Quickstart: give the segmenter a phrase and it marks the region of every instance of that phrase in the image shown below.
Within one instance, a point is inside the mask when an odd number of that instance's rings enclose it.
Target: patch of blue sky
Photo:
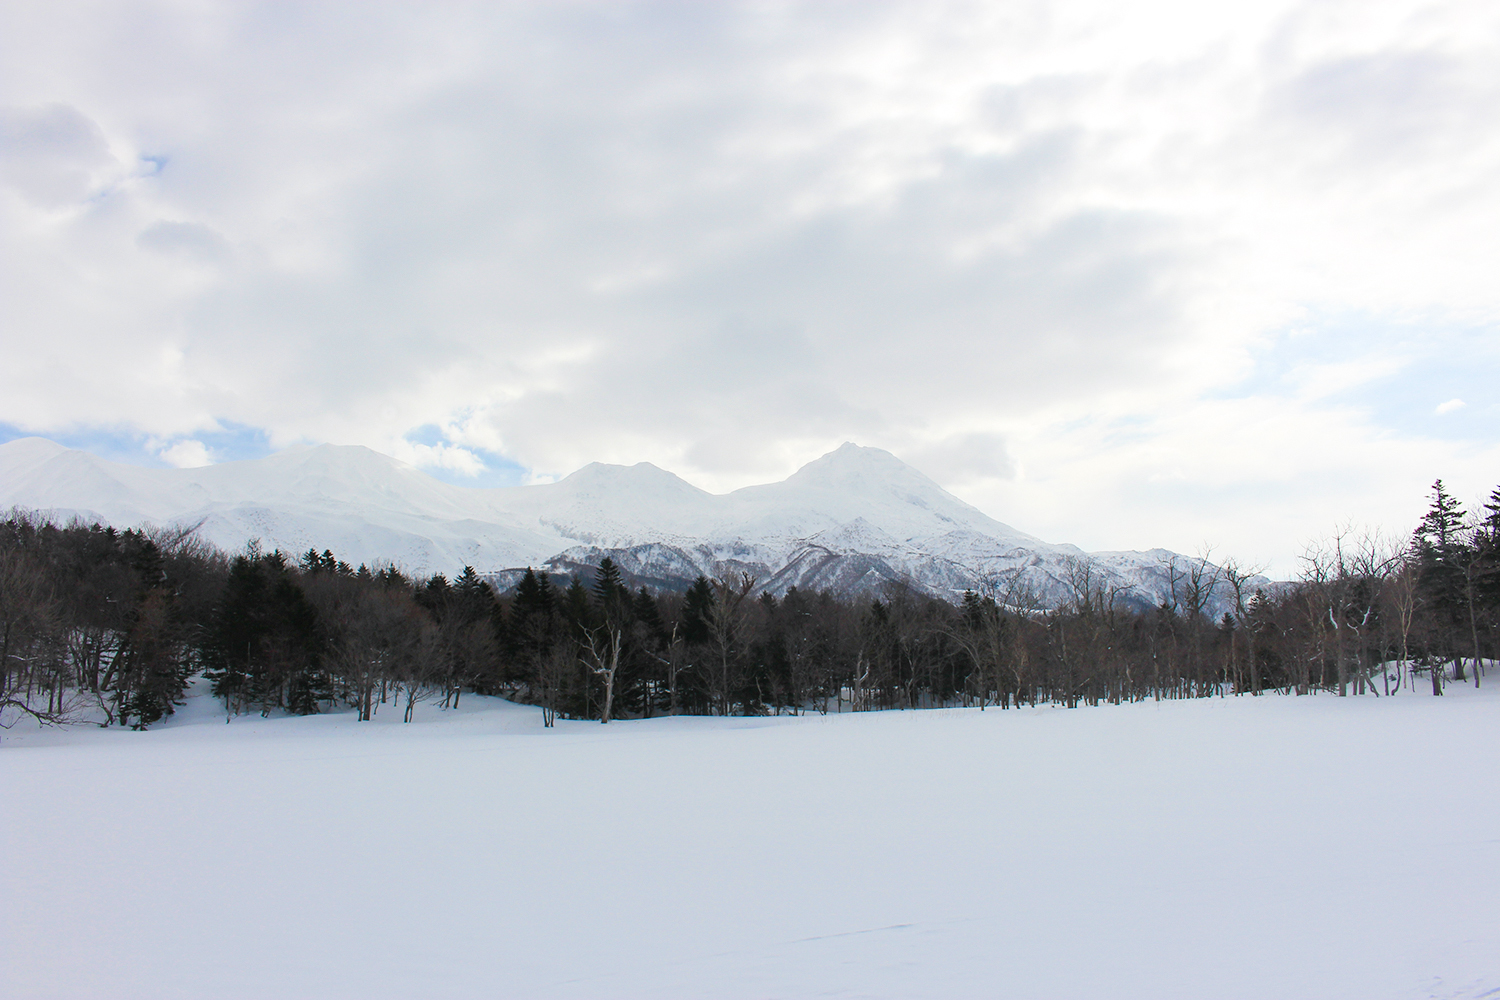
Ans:
[[[1457,324],[1450,321],[1411,319],[1395,320],[1360,314],[1319,315],[1276,333],[1254,352],[1254,368],[1246,377],[1211,394],[1212,398],[1294,398],[1314,400],[1323,405],[1353,407],[1363,411],[1374,425],[1404,435],[1459,441],[1500,441],[1500,401],[1493,387],[1500,383],[1500,330],[1494,326]]]
[[[263,429],[221,420],[219,430],[200,432],[186,437],[200,441],[208,448],[216,462],[234,461],[261,458],[272,453],[269,434]]]
[[[174,438],[162,438],[131,429],[103,426],[77,427],[44,431],[28,430],[0,422],[0,443],[27,437],[43,437],[66,447],[85,451],[109,460],[137,466],[160,468],[171,466],[159,453],[178,441],[197,440],[206,447],[215,462],[230,461],[263,457],[272,451],[267,433],[259,428],[226,422],[218,430],[198,432]]]
[[[403,437],[414,445],[460,447],[479,458],[484,465],[484,469],[472,475],[462,471],[434,466],[424,467],[423,471],[442,481],[453,485],[486,488],[523,485],[529,470],[524,466],[500,454],[469,445],[454,445],[440,425],[426,424],[407,432]]]
[[[473,476],[460,471],[432,466],[426,467],[422,470],[440,481],[459,486],[487,488],[517,486],[525,482],[528,472],[527,468],[504,456],[478,448],[467,446],[466,450],[477,456],[484,464],[485,468]]]
[[[60,431],[40,431],[23,429],[11,424],[0,423],[0,443],[30,437],[42,437],[69,448],[86,451],[106,459],[140,466],[163,467],[168,464],[145,450],[145,436],[133,431],[101,427],[74,428]]]
[[[426,424],[411,430],[403,435],[406,440],[414,444],[436,447],[448,443],[448,439],[442,427],[436,424]]]
[[[1105,425],[1105,443],[1113,447],[1133,443],[1137,443],[1148,440],[1155,435],[1154,417],[1143,414],[1116,416]]]

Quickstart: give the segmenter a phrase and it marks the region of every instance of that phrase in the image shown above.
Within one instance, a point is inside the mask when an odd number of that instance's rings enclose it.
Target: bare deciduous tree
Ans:
[[[751,603],[748,598],[755,588],[756,578],[743,571],[737,580],[730,577],[716,578],[712,581],[715,600],[713,613],[708,623],[710,638],[715,654],[715,669],[711,678],[712,694],[720,715],[729,715],[734,691],[737,661],[740,654]]]
[[[585,627],[581,628],[580,653],[583,664],[590,672],[603,679],[605,686],[605,698],[601,713],[601,724],[608,724],[612,715],[616,680],[620,666],[620,657],[622,645],[622,629],[617,625],[607,622],[595,627]]]

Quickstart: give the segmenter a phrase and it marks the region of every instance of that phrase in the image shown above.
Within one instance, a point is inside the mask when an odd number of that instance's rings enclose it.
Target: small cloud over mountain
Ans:
[[[192,439],[180,440],[160,449],[157,453],[160,458],[177,468],[198,468],[215,464],[210,450],[200,441]]]

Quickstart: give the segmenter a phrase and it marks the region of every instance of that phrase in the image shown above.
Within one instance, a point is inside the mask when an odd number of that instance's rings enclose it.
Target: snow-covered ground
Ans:
[[[7,997],[718,997],[1403,998],[1500,996],[1500,675],[1483,692],[1455,683],[1446,697],[1226,699],[1063,710],[962,710],[770,719],[680,718],[543,728],[538,710],[467,696],[458,712],[425,705],[407,727],[390,708],[366,725],[344,715],[225,721],[206,697],[154,732],[11,729],[0,748],[0,993]]]

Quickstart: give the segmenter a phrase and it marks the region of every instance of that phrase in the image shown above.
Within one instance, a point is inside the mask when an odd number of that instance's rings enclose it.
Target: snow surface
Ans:
[[[390,707],[364,725],[349,715],[224,721],[214,702],[201,696],[155,732],[12,729],[0,747],[0,957],[5,997],[578,997],[1471,998],[1500,996],[1500,814],[1495,749],[1500,696],[1456,683],[1446,697],[1221,699],[1062,710],[959,710],[749,719],[677,718],[542,728],[538,710],[467,695],[457,712],[424,705],[408,727]]]
[[[808,464],[785,481],[714,496],[647,462],[627,467],[594,463],[551,485],[490,489],[455,487],[365,447],[296,447],[267,457],[194,469],[146,469],[114,463],[36,437],[0,444],[0,507],[19,506],[132,527],[143,523],[197,525],[203,537],[233,552],[252,538],[289,553],[328,549],[352,564],[393,562],[415,573],[455,573],[470,564],[484,574],[544,566],[565,574],[610,554],[635,577],[681,587],[701,573],[716,576],[747,571],[783,592],[789,586],[873,591],[898,578],[947,597],[1010,569],[1021,568],[1051,602],[1066,598],[1066,561],[1083,553],[1073,546],[1048,544],[974,509],[886,451],[848,444]],[[1166,593],[1160,551],[1105,554],[1100,565],[1113,582],[1153,605]]]

